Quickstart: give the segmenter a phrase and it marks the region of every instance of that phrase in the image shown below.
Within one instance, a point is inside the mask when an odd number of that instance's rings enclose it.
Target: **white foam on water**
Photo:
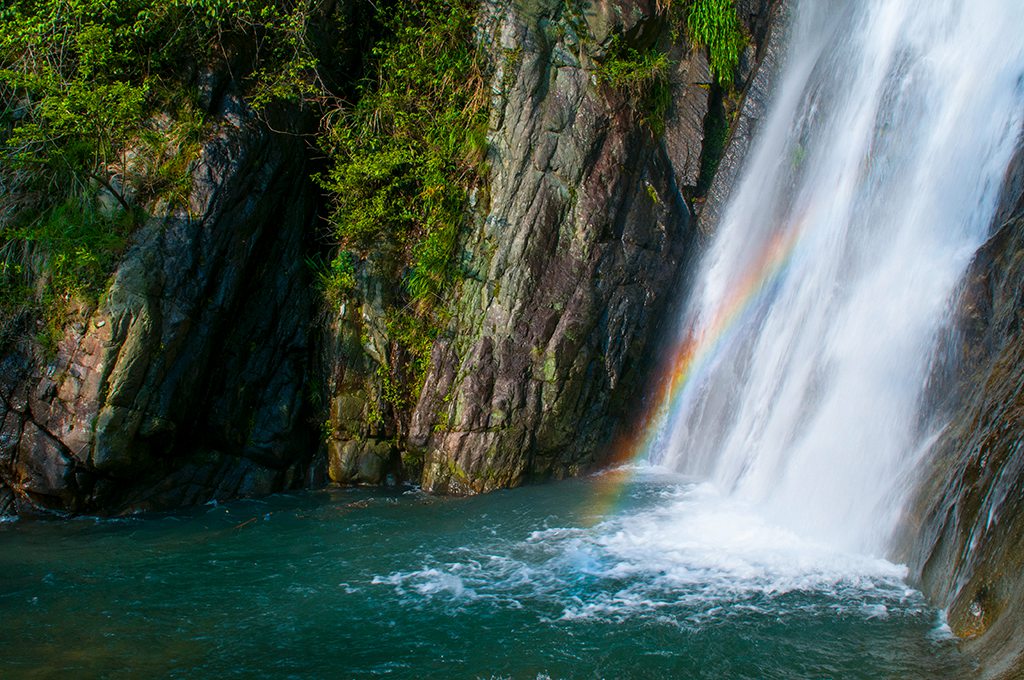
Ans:
[[[947,611],[944,609],[938,612],[936,619],[936,623],[934,627],[930,632],[929,636],[932,640],[939,641],[952,640],[957,639],[948,622]]]
[[[664,488],[664,498],[655,501],[653,507],[612,516],[594,527],[555,527],[531,532],[521,541],[462,546],[456,560],[431,562],[418,569],[375,577],[372,583],[391,586],[411,604],[436,602],[465,605],[473,602],[520,608],[526,600],[553,613],[553,619],[618,621],[634,617],[652,618],[694,628],[712,620],[738,616],[857,611],[865,618],[883,618],[895,611],[918,614],[925,607],[920,594],[904,585],[905,568],[880,559],[841,552],[827,545],[803,539],[789,529],[774,526],[712,485],[687,483]]]
[[[642,616],[690,627],[729,617],[851,614],[873,620],[926,611],[922,596],[905,585],[906,569],[881,558],[885,551],[931,434],[919,431],[919,404],[938,330],[945,326],[952,293],[975,251],[987,236],[1001,183],[1024,120],[1024,4],[1018,0],[796,0],[792,42],[772,105],[711,244],[700,265],[680,333],[721,338],[671,409],[653,459],[660,472],[628,466],[610,474],[651,476],[662,490],[652,502],[592,526],[549,527],[512,542],[493,536],[415,569],[376,577],[412,604],[438,602],[460,606],[541,604],[557,620],[616,620]],[[737,298],[751,305],[741,324],[722,335],[715,321]],[[795,244],[771,283],[758,268],[777,243]],[[707,483],[666,482],[665,469]],[[763,281],[762,290],[735,290],[743,281]]]
[[[370,582],[376,585],[385,584],[395,586],[396,592],[403,593],[410,590],[421,596],[431,597],[437,595],[444,595],[457,600],[469,600],[476,599],[476,593],[471,589],[466,587],[463,579],[457,572],[461,570],[463,565],[457,563],[448,566],[443,570],[435,568],[429,568],[407,572],[396,572],[385,577],[376,577]]]

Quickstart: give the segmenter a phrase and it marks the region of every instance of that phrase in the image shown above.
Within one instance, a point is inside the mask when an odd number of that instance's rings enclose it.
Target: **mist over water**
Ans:
[[[986,240],[1003,176],[1020,133],[1024,108],[1024,5],[1017,0],[939,1],[892,0],[859,2],[808,0],[795,3],[788,53],[773,102],[701,266],[679,333],[698,344],[718,343],[668,411],[653,459],[666,467],[710,481],[736,501],[747,504],[772,523],[845,550],[883,555],[930,433],[918,431],[920,401],[939,328],[944,326],[951,296],[978,246]],[[742,312],[721,337],[710,337],[723,310],[743,300]],[[772,253],[775,270],[764,272],[765,253]]]

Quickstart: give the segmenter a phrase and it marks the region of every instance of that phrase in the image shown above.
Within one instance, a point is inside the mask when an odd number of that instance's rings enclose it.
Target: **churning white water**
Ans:
[[[708,479],[776,524],[844,549],[883,554],[925,446],[915,424],[937,332],[943,326],[952,294],[973,254],[987,236],[1004,174],[1021,129],[1024,110],[1024,3],[1019,0],[800,0],[794,4],[791,43],[773,102],[697,276],[680,332],[716,348],[673,405],[653,460],[671,469]],[[747,304],[731,333],[720,333],[722,310]]]

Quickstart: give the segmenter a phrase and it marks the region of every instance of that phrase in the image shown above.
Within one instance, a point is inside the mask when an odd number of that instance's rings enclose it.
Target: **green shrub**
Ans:
[[[406,313],[402,310],[393,310],[388,314],[386,325],[389,335],[401,349],[409,354],[409,366],[411,370],[408,376],[413,387],[411,391],[413,399],[418,394],[429,369],[433,343],[439,333],[432,320]]]
[[[314,272],[317,285],[329,305],[336,307],[347,297],[353,293],[356,287],[355,264],[355,257],[349,251],[338,251],[332,260],[326,264],[321,258],[311,258],[306,262]]]
[[[654,84],[667,77],[668,59],[666,54],[657,50],[639,51],[632,48],[617,49],[613,47],[610,56],[598,67],[598,79],[614,88],[627,90],[631,95],[638,99],[645,97]],[[613,45],[620,44],[616,40]]]
[[[695,46],[703,46],[708,48],[711,74],[724,86],[731,84],[741,55],[746,43],[733,0],[692,0],[686,13],[686,25],[688,33]]]
[[[420,383],[443,312],[444,293],[458,275],[457,241],[466,217],[468,191],[480,184],[486,145],[488,91],[474,34],[476,0],[397,0],[373,4],[375,15],[353,27],[331,24],[366,45],[355,59],[315,51],[312,36],[322,43],[324,26],[350,11],[340,2],[329,18],[323,13],[335,4],[304,0],[11,0],[0,7],[0,188],[6,199],[0,207],[0,252],[11,261],[0,268],[0,297],[7,299],[35,290],[34,305],[56,311],[60,305],[45,303],[99,290],[139,215],[135,205],[186,204],[191,188],[191,164],[198,157],[207,124],[195,93],[194,74],[233,55],[253,55],[241,72],[249,103],[259,110],[279,99],[328,106],[320,144],[328,155],[328,169],[319,180],[332,199],[333,240],[339,251],[325,262],[312,262],[325,297],[335,303],[354,292],[359,259],[373,251],[404,287],[388,327],[395,344],[392,387],[410,389]],[[354,64],[368,76],[342,94],[350,102],[341,107],[320,76],[318,56],[336,66]],[[367,9],[350,10],[362,18]]]
[[[386,325],[390,346],[386,365],[379,366],[376,376],[385,401],[398,412],[414,405],[429,368],[431,348],[445,317],[445,292],[458,276],[457,242],[467,216],[468,190],[480,184],[486,144],[488,90],[481,70],[482,57],[473,34],[476,0],[399,0],[391,5],[378,4],[377,20],[382,30],[370,52],[369,75],[359,87],[355,106],[333,118],[323,142],[332,166],[320,179],[335,205],[330,219],[339,249],[360,256],[377,253],[381,262],[391,262],[403,290],[398,303],[387,310]],[[370,419],[378,423],[382,416],[377,408]],[[325,286],[329,296],[337,286]]]
[[[0,10],[0,223],[0,287],[6,300],[3,314],[34,305],[55,314],[59,306],[45,301],[98,292],[133,226],[141,220],[138,207],[158,198],[185,205],[191,189],[190,165],[199,155],[205,121],[190,91],[192,73],[224,55],[228,45],[245,45],[255,56],[255,70],[249,81],[249,96],[254,105],[307,92],[319,81],[305,35],[315,4],[312,0],[8,0]],[[99,203],[111,197],[119,203],[119,209]],[[15,305],[15,295],[26,297]]]
[[[106,0],[12,0],[0,13],[0,91],[7,109],[18,108],[18,121],[4,138],[2,154],[13,165],[38,175],[41,167],[108,179],[116,171],[109,167],[130,142],[145,130],[143,124],[163,102],[178,100],[184,84],[181,77],[208,61],[231,41],[252,43],[258,66],[252,78],[251,99],[256,104],[278,97],[310,91],[316,81],[315,62],[304,38],[312,1],[287,2],[226,0],[129,0],[113,3]]]
[[[401,0],[394,7],[381,6],[378,16],[386,34],[372,47],[373,77],[363,83],[357,105],[334,121],[324,142],[333,164],[321,182],[334,198],[335,209],[330,219],[341,247],[362,253],[384,250],[396,254],[401,268],[407,270],[406,289],[413,300],[431,307],[456,274],[453,248],[466,215],[467,188],[479,182],[478,168],[486,148],[486,89],[480,67],[481,59],[472,33],[476,3],[466,0],[451,3],[440,0]]]
[[[98,199],[97,192],[85,190],[81,196],[73,196],[39,214],[33,221],[5,226],[0,232],[0,325],[24,311],[34,310],[44,315],[44,329],[37,337],[48,351],[52,351],[61,335],[63,322],[74,301],[95,305],[109,272],[125,247],[127,237],[139,218],[134,212],[104,207]]]
[[[622,48],[620,41],[614,41],[608,58],[599,65],[597,72],[599,82],[627,94],[631,101],[635,102],[642,119],[657,136],[663,134],[665,117],[671,104],[671,89],[668,77],[669,63],[668,55],[656,49],[641,51],[631,48]]]

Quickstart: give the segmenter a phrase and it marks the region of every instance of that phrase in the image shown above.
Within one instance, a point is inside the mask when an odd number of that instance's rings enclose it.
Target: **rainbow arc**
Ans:
[[[650,406],[633,434],[622,438],[615,446],[609,469],[598,478],[589,516],[597,522],[613,513],[633,475],[627,465],[650,460],[660,436],[678,414],[690,404],[703,375],[714,365],[716,359],[742,330],[778,287],[794,258],[794,254],[810,220],[807,212],[801,218],[776,231],[746,269],[745,275],[734,283],[713,315],[694,324],[681,335],[681,339],[673,348],[656,381],[656,392]]]

